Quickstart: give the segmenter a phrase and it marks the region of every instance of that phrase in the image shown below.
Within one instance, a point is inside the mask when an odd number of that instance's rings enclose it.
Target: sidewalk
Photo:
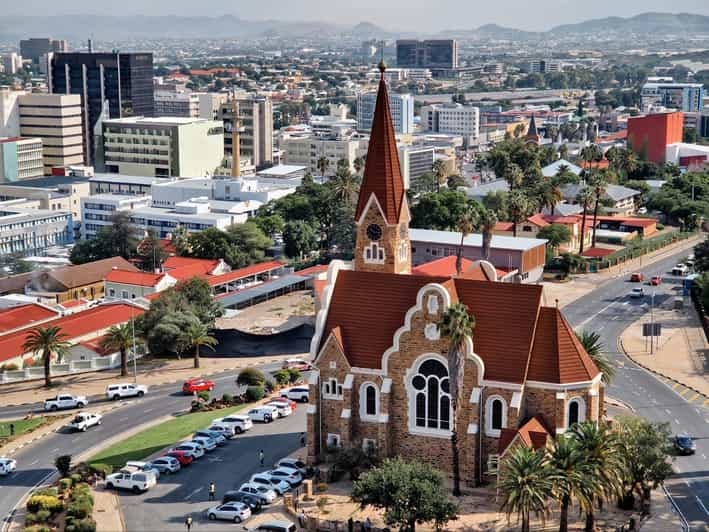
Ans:
[[[662,324],[662,332],[656,352],[651,355],[645,345],[646,340],[642,336],[642,323],[650,323],[650,316],[646,315],[628,327],[622,334],[620,338],[623,349],[632,360],[674,382],[668,382],[681,396],[691,403],[709,405],[709,375],[707,371],[709,364],[709,347],[696,310],[689,300],[683,310],[656,309],[654,313],[655,321]]]
[[[138,382],[149,387],[169,383],[180,383],[188,378],[207,375],[269,363],[282,361],[295,356],[291,354],[258,357],[238,358],[214,358],[202,357],[200,369],[194,369],[192,357],[180,359],[157,360],[137,365]],[[62,377],[53,377],[53,382],[61,384],[61,393],[76,394],[90,396],[103,394],[110,383],[133,382],[132,367],[129,367],[129,376],[120,377],[120,369]],[[2,385],[0,389],[3,399],[3,406],[19,405],[39,402],[56,392],[44,388],[42,380]]]
[[[621,277],[627,276],[632,272],[652,264],[682,250],[689,250],[706,237],[701,233],[686,240],[680,241],[651,253],[626,262],[598,273],[576,274],[572,276],[572,280],[565,282],[553,282],[547,281],[539,283],[544,286],[543,297],[543,304],[547,306],[554,306],[558,299],[560,309],[596,289],[605,282]]]
[[[126,530],[119,497],[115,492],[106,490],[103,486],[99,485],[91,489],[94,499],[93,517],[96,522],[96,532],[120,532]]]

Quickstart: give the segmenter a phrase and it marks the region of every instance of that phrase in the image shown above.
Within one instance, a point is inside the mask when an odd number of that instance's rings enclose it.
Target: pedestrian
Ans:
[[[260,464],[263,468],[264,464],[264,459],[265,457],[263,449],[262,448],[259,452],[259,458]]]
[[[299,515],[298,516],[299,524],[301,528],[305,528],[306,522],[306,518],[305,513],[303,509],[301,509],[301,511]]]
[[[304,431],[303,433],[302,431],[300,439],[301,447],[305,447],[306,443],[306,439]]]
[[[185,520],[185,524],[187,531],[187,532],[191,532],[190,531],[193,521],[191,515],[188,515]]]
[[[372,528],[372,524],[370,519],[371,518],[367,517],[364,524],[364,528],[365,532],[371,532]]]
[[[209,486],[209,500],[214,502],[215,498],[216,487],[214,482],[211,482]]]

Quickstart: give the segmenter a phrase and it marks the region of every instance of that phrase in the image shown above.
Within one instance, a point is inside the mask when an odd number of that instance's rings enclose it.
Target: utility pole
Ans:
[[[137,354],[136,351],[135,328],[135,319],[133,315],[134,308],[131,306],[131,329],[132,327],[133,358],[134,380],[134,384],[137,384],[137,365],[136,358]]]
[[[654,304],[655,292],[653,291],[651,298],[651,319],[650,352],[651,355],[654,354]]]
[[[242,129],[240,118],[239,105],[237,98],[233,96],[231,109],[233,118],[232,119],[232,160],[231,177],[240,177],[240,136]]]

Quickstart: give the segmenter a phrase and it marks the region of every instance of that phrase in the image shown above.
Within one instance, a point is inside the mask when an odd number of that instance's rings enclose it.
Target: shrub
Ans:
[[[96,532],[96,524],[94,520],[90,518],[85,518],[80,520],[67,518],[67,524],[65,528],[65,532]]]
[[[46,496],[57,497],[58,495],[58,491],[56,488],[50,487],[45,487],[47,488],[42,488],[38,489],[33,492],[32,491],[32,495],[42,495]]]
[[[40,510],[35,514],[37,518],[37,522],[44,523],[48,522],[49,521],[51,517],[51,513],[47,510]]]
[[[290,375],[288,370],[283,369],[274,373],[274,378],[277,383],[282,386],[288,384],[290,381]]]
[[[55,496],[43,495],[32,495],[27,503],[27,510],[30,512],[37,512],[40,510],[46,510],[52,513],[60,512],[63,508],[62,502]]]
[[[62,492],[66,491],[71,488],[73,482],[71,478],[63,478],[59,480],[59,488]]]
[[[233,401],[233,397],[231,394],[225,393],[222,396],[222,402],[226,404],[231,404]]]
[[[0,371],[16,371],[20,368],[17,364],[13,363],[8,363],[1,366]]]
[[[83,519],[91,515],[93,509],[91,504],[88,504],[88,501],[72,501],[67,507],[67,515],[73,517],[77,519]]]
[[[302,376],[302,373],[297,369],[293,368],[289,368],[287,371],[289,375],[289,382],[292,384],[297,382],[301,380]]]
[[[205,402],[208,402],[210,398],[210,394],[209,391],[205,390],[198,392],[198,398]]]
[[[51,532],[51,530],[49,527],[42,525],[35,525],[27,527],[24,528],[24,532]]]
[[[323,514],[328,513],[326,509],[326,507],[329,502],[329,501],[328,497],[324,496],[318,498],[316,504],[319,509]]]
[[[73,483],[76,484],[80,483],[82,481],[82,477],[80,474],[76,473],[74,475],[73,473],[70,477]]]
[[[248,386],[246,393],[247,400],[252,402],[257,401],[261,399],[265,396],[265,391],[263,386]]]
[[[263,372],[255,368],[246,368],[239,374],[236,381],[240,385],[257,386],[261,386],[266,382],[266,377]]]
[[[102,463],[89,464],[89,469],[92,473],[101,478],[105,478],[105,477],[113,472],[113,468],[111,465]]]
[[[273,379],[267,379],[264,384],[264,388],[266,392],[270,393],[271,392],[276,388],[276,384]]]
[[[28,512],[25,517],[25,523],[28,525],[34,525],[34,524],[39,522],[39,518],[37,514],[35,513]]]
[[[194,401],[194,399],[191,403],[191,412],[197,412],[203,410],[205,406],[203,402],[199,401]]]
[[[61,476],[62,477],[67,477],[71,468],[71,464],[72,456],[70,455],[61,455],[55,458],[55,465]]]
[[[657,222],[656,227],[658,231],[662,231],[665,227],[665,225]]]

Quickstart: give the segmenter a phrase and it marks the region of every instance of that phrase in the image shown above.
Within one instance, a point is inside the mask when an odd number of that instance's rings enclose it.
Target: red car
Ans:
[[[657,286],[661,284],[662,280],[663,279],[659,276],[653,276],[651,279],[649,284],[653,286]]]
[[[292,410],[294,410],[298,407],[296,402],[285,397],[279,397],[271,400],[270,402],[276,402],[280,403],[287,404],[291,407]]]
[[[182,389],[185,394],[191,394],[195,392],[206,391],[212,391],[216,385],[213,381],[201,378],[192,378],[184,382]]]
[[[630,279],[631,282],[642,282],[644,279],[644,277],[642,273],[632,273]]]
[[[300,359],[288,359],[282,364],[282,369],[296,369],[300,371],[307,371],[312,369],[312,364],[306,360]]]
[[[190,465],[193,461],[193,457],[187,454],[183,451],[171,451],[165,454],[165,456],[174,457],[179,462],[181,466]]]

